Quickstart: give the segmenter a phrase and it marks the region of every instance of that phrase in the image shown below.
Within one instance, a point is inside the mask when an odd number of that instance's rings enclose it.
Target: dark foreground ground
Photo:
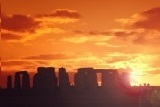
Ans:
[[[104,91],[86,92],[77,92],[71,91],[66,93],[66,92],[51,93],[45,92],[46,93],[41,92],[37,93],[33,92],[29,92],[25,91],[21,92],[7,92],[5,91],[1,92],[0,97],[0,107],[160,107],[158,106],[153,106],[146,96],[143,96],[139,94],[141,93],[136,94],[130,93],[124,93],[112,90],[113,91],[102,92]]]

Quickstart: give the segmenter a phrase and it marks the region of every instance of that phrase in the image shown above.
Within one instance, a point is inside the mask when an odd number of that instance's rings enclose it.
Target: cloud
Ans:
[[[32,40],[41,36],[43,36],[47,34],[55,34],[64,33],[65,31],[64,26],[66,29],[67,24],[73,23],[77,22],[80,17],[80,14],[77,12],[72,10],[62,9],[58,9],[53,12],[54,13],[46,14],[42,14],[33,16],[27,15],[17,14],[9,15],[1,14],[1,18],[2,22],[1,21],[2,35],[2,40],[10,41],[23,42],[27,41],[28,40]]]
[[[21,59],[22,60],[3,60],[1,63],[2,67],[1,65],[2,68],[5,67],[20,66],[31,66],[31,65],[36,67],[38,65],[46,65],[49,63],[45,61],[33,61]]]
[[[150,66],[152,66],[154,68],[159,68],[160,70],[160,62],[159,58],[160,60],[160,55],[158,54],[159,55],[154,55],[154,56],[150,64]],[[160,73],[160,72],[159,71],[159,73]]]
[[[100,37],[94,36],[81,36],[83,35],[79,36],[71,37],[63,38],[62,41],[65,42],[76,44],[83,44],[88,43],[98,45],[102,45],[102,43],[106,43],[106,42],[108,39],[108,37],[104,36],[98,36]]]
[[[22,60],[4,60],[0,63],[2,64],[1,68],[2,72],[11,71],[13,72],[21,70],[26,70],[30,72],[34,72],[38,66],[45,66],[49,65],[50,62],[48,61],[36,61],[26,60],[20,59]]]
[[[13,15],[6,15],[2,14],[1,17],[2,23],[1,21],[2,26],[1,24],[2,29],[3,29],[11,31],[24,32],[34,32],[37,27],[38,29],[40,22],[37,21],[33,18],[29,16],[25,15],[21,15],[17,14]]]
[[[144,44],[146,48],[153,48],[153,46],[157,45],[155,44],[160,44],[160,31],[155,30],[139,29],[128,29],[124,28],[122,29],[118,29],[110,31],[110,33],[111,39],[107,41],[106,42],[110,44],[119,44],[121,46],[127,45],[130,46],[137,46],[135,45],[139,46],[137,45],[141,46],[143,45],[144,47]]]
[[[69,38],[64,38],[63,41],[66,41],[72,43],[78,43],[76,44],[82,43],[91,42],[95,44],[95,45],[102,46],[115,47],[119,47],[127,45],[132,45],[139,44],[137,45],[146,44],[150,44],[155,42],[155,39],[157,41],[158,41],[160,36],[159,36],[157,31],[151,32],[141,29],[127,29],[123,28],[121,29],[113,29],[106,31],[88,31],[76,30],[74,31],[75,35]],[[148,42],[150,41],[154,41],[154,42]],[[152,35],[152,36],[149,35],[153,34]]]
[[[76,57],[71,55],[70,57],[70,55],[58,53],[59,54],[44,54],[33,56],[29,56],[24,58],[24,59],[31,60],[61,60],[75,58],[73,57]]]
[[[14,66],[19,65],[17,66],[24,65],[33,64],[35,62],[25,61],[21,61],[23,60],[17,61],[19,60],[13,61],[15,60],[10,60],[8,61],[2,61],[1,64],[2,62],[2,67],[5,66]]]
[[[114,33],[114,36],[119,37],[126,37],[137,33],[134,31],[121,30],[119,31],[112,32]]]
[[[9,15],[2,14],[1,17],[2,23],[1,28],[2,26],[1,32],[2,38],[0,39],[7,41],[17,41],[15,42],[20,41],[18,42],[28,40],[28,38],[32,38],[34,33],[35,35],[40,26],[40,22],[35,20],[34,18],[30,16],[17,14]]]
[[[160,77],[160,67],[159,69],[151,70],[147,72],[148,74],[155,75],[159,75]]]
[[[25,65],[26,66],[33,65],[37,66],[36,65],[34,62],[27,61],[17,60],[16,61],[14,60],[10,60],[4,61],[4,60],[0,63],[2,64],[1,69],[3,72],[6,71],[13,71],[24,70]],[[31,67],[30,69],[32,69]]]
[[[1,35],[1,39],[4,40],[21,40],[22,38],[22,36],[17,35],[9,33],[2,33]]]
[[[105,35],[106,36],[112,36],[112,32],[108,30],[109,31],[91,31],[93,30],[89,31],[77,30],[75,30],[74,33],[77,34],[84,34],[90,36],[90,35],[93,36]]]
[[[50,14],[44,14],[36,15],[39,17],[55,17],[68,18],[78,19],[82,16],[76,11],[67,9],[58,9],[56,10]]]
[[[94,31],[89,31],[75,30],[73,35],[71,36],[67,36],[62,38],[61,41],[75,44],[81,44],[88,43],[101,45],[101,44],[105,43],[106,46],[107,40],[110,40],[113,36],[112,34],[111,36],[111,32],[109,36],[109,31],[108,33],[104,32]]]
[[[120,22],[125,25],[124,26],[121,30],[113,31],[114,36],[116,37],[115,39],[120,41],[121,39],[124,42],[128,42],[129,44],[136,45],[145,45],[145,48],[154,48],[152,47],[156,45],[159,44],[160,39],[160,7],[156,7],[145,11],[134,14],[131,18],[127,19],[118,19],[116,20]]]
[[[136,21],[131,25],[136,28],[140,28],[151,29],[160,30],[160,7],[156,7],[158,8],[154,8],[150,10],[145,11],[139,14],[139,18],[140,16],[139,20]]]
[[[135,14],[129,19],[118,19],[117,21],[123,22],[124,23],[126,27],[131,28],[140,28],[150,30],[160,30],[160,7],[155,7],[157,8],[153,8],[149,10],[144,11],[140,13]]]
[[[63,42],[67,42],[77,44],[85,43],[85,42],[89,41],[89,37],[85,36],[74,36],[76,37],[71,37],[63,38],[62,40]]]
[[[100,39],[102,35],[103,36],[110,36],[110,39],[105,41],[94,41],[95,46],[96,45],[103,46],[110,46],[118,44],[120,46],[128,45],[132,46],[139,45],[140,46],[144,45],[150,47],[155,46],[155,44],[160,44],[159,42],[160,40],[160,7],[155,7],[157,8],[154,8],[144,11],[134,14],[131,18],[127,19],[116,19],[119,21],[125,26],[120,29],[113,29],[109,31],[102,32],[96,31],[88,31],[90,32],[79,30],[78,30],[73,31],[77,34],[88,36],[89,36],[87,40],[87,37],[80,37],[80,39],[77,38],[79,37],[67,39],[64,41],[74,42],[75,44],[77,40],[78,42],[76,43],[82,43],[90,41],[90,40],[95,37],[92,36],[99,36]]]
[[[38,31],[34,32],[30,33],[32,32],[25,32],[11,31],[3,29],[1,29],[1,39],[5,41],[14,43],[17,42],[24,42],[28,40],[36,38],[38,36],[39,36],[37,32]]]
[[[81,16],[77,11],[65,9],[58,9],[53,12],[48,14],[40,14],[35,16],[35,17],[37,21],[41,21],[42,22],[41,25],[50,26],[54,26],[55,28],[55,25],[68,24],[77,22],[81,17]]]
[[[124,62],[125,64],[125,61],[128,61],[132,59],[128,57],[130,56],[125,55],[127,56],[113,56],[111,57],[110,55],[109,59],[108,57],[106,62],[111,64],[111,63]]]

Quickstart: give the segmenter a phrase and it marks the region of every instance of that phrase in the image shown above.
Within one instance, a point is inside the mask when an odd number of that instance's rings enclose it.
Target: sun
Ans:
[[[137,79],[139,79],[137,76],[136,72],[131,72],[130,75],[130,82],[131,86],[133,86],[137,85],[137,81],[138,83]]]
[[[130,82],[131,86],[138,86],[142,84],[142,76],[141,71],[136,69],[137,70],[132,70],[130,73]]]
[[[144,75],[146,75],[145,72],[148,68],[149,67],[146,63],[142,63],[142,61],[127,61],[124,63],[117,63],[118,67],[117,65],[117,68],[124,68],[128,73],[129,71],[130,76],[129,79],[130,77],[130,82],[131,86],[137,86],[145,84],[143,83],[146,82],[146,79]]]

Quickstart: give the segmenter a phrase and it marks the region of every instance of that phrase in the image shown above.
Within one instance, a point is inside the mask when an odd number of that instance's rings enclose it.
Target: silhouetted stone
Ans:
[[[76,90],[80,91],[84,91],[86,89],[85,84],[85,78],[86,78],[83,72],[77,72],[74,76],[74,86]]]
[[[98,85],[97,81],[97,77],[96,73],[93,68],[80,68],[79,70],[78,68],[78,73],[75,74],[75,79],[74,77],[75,81],[75,88],[78,90],[93,90],[97,89]]]
[[[60,90],[64,91],[68,91],[70,86],[69,77],[67,72],[66,74],[66,69],[62,67],[63,68],[59,68],[59,84]]]
[[[36,91],[37,90],[41,88],[41,81],[40,77],[38,73],[36,73],[33,78],[33,87]]]
[[[35,74],[33,80],[33,88],[37,90],[50,91],[52,91],[56,90],[57,86],[57,78],[55,74],[55,68],[51,67],[46,68],[44,67],[38,67],[37,69],[38,73]]]
[[[14,89],[18,90],[22,89],[21,88],[20,76],[18,72],[16,72],[15,75],[14,88]]]
[[[46,85],[48,85],[47,88],[52,91],[56,90],[58,83],[57,78],[55,72],[55,68],[53,67],[47,67],[46,69],[47,73],[46,78],[47,76]]]
[[[29,75],[27,71],[18,71],[20,72],[16,72],[15,75],[14,88],[14,89],[18,90],[22,89],[23,90],[29,90],[30,88],[30,80]],[[22,78],[21,80],[21,76],[22,74]]]
[[[7,89],[10,90],[12,89],[12,76],[10,74],[7,78]]]
[[[29,90],[30,88],[30,82],[29,73],[28,75],[27,71],[23,71],[22,73],[21,71],[22,77],[22,89],[25,90]]]
[[[103,71],[102,74],[102,88],[104,89],[108,89],[117,88],[117,84],[116,80],[117,74],[117,70],[115,69],[107,69]]]

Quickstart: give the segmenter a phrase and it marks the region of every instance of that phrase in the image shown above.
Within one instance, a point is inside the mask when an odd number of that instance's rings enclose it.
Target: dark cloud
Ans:
[[[29,16],[23,15],[17,15],[19,14],[15,15],[11,15],[9,16],[2,14],[1,17],[2,23],[1,21],[2,26],[1,24],[2,29],[4,29],[10,31],[25,32],[34,32],[37,27],[39,27],[40,22],[33,20],[35,19]]]
[[[41,36],[46,33],[50,33],[51,32],[50,30],[51,28],[55,28],[55,24],[59,24],[74,22],[75,20],[80,18],[80,14],[77,12],[72,10],[62,9],[57,9],[57,10],[50,14],[43,14],[32,16],[19,14],[7,15],[3,13],[1,15],[1,21],[2,19],[0,26],[2,29],[2,39],[5,40],[18,40],[16,41],[23,40],[25,41],[29,39],[34,39],[34,37],[27,38],[32,34],[37,36],[35,37],[37,37]],[[44,32],[38,32],[39,30],[43,31],[40,29],[44,29]],[[55,19],[54,23],[53,21],[55,17]],[[68,18],[70,19],[72,20],[68,20]],[[51,26],[52,25],[54,26]]]
[[[69,18],[71,18],[78,19],[82,16],[76,11],[65,9],[57,9],[57,10],[50,14],[41,14],[36,16],[41,17],[56,17]]]
[[[17,34],[6,33],[2,33],[1,35],[1,39],[4,40],[18,40],[22,39],[22,36],[16,35]]]
[[[131,26],[135,28],[140,28],[151,29],[160,30],[160,7],[156,7],[158,8],[154,8],[143,12],[138,14],[138,20],[135,20],[134,23],[133,22]]]
[[[65,59],[69,59],[73,57],[63,54],[41,54],[43,55],[32,56],[26,57],[23,59],[32,60],[60,60],[63,59],[61,60]]]

